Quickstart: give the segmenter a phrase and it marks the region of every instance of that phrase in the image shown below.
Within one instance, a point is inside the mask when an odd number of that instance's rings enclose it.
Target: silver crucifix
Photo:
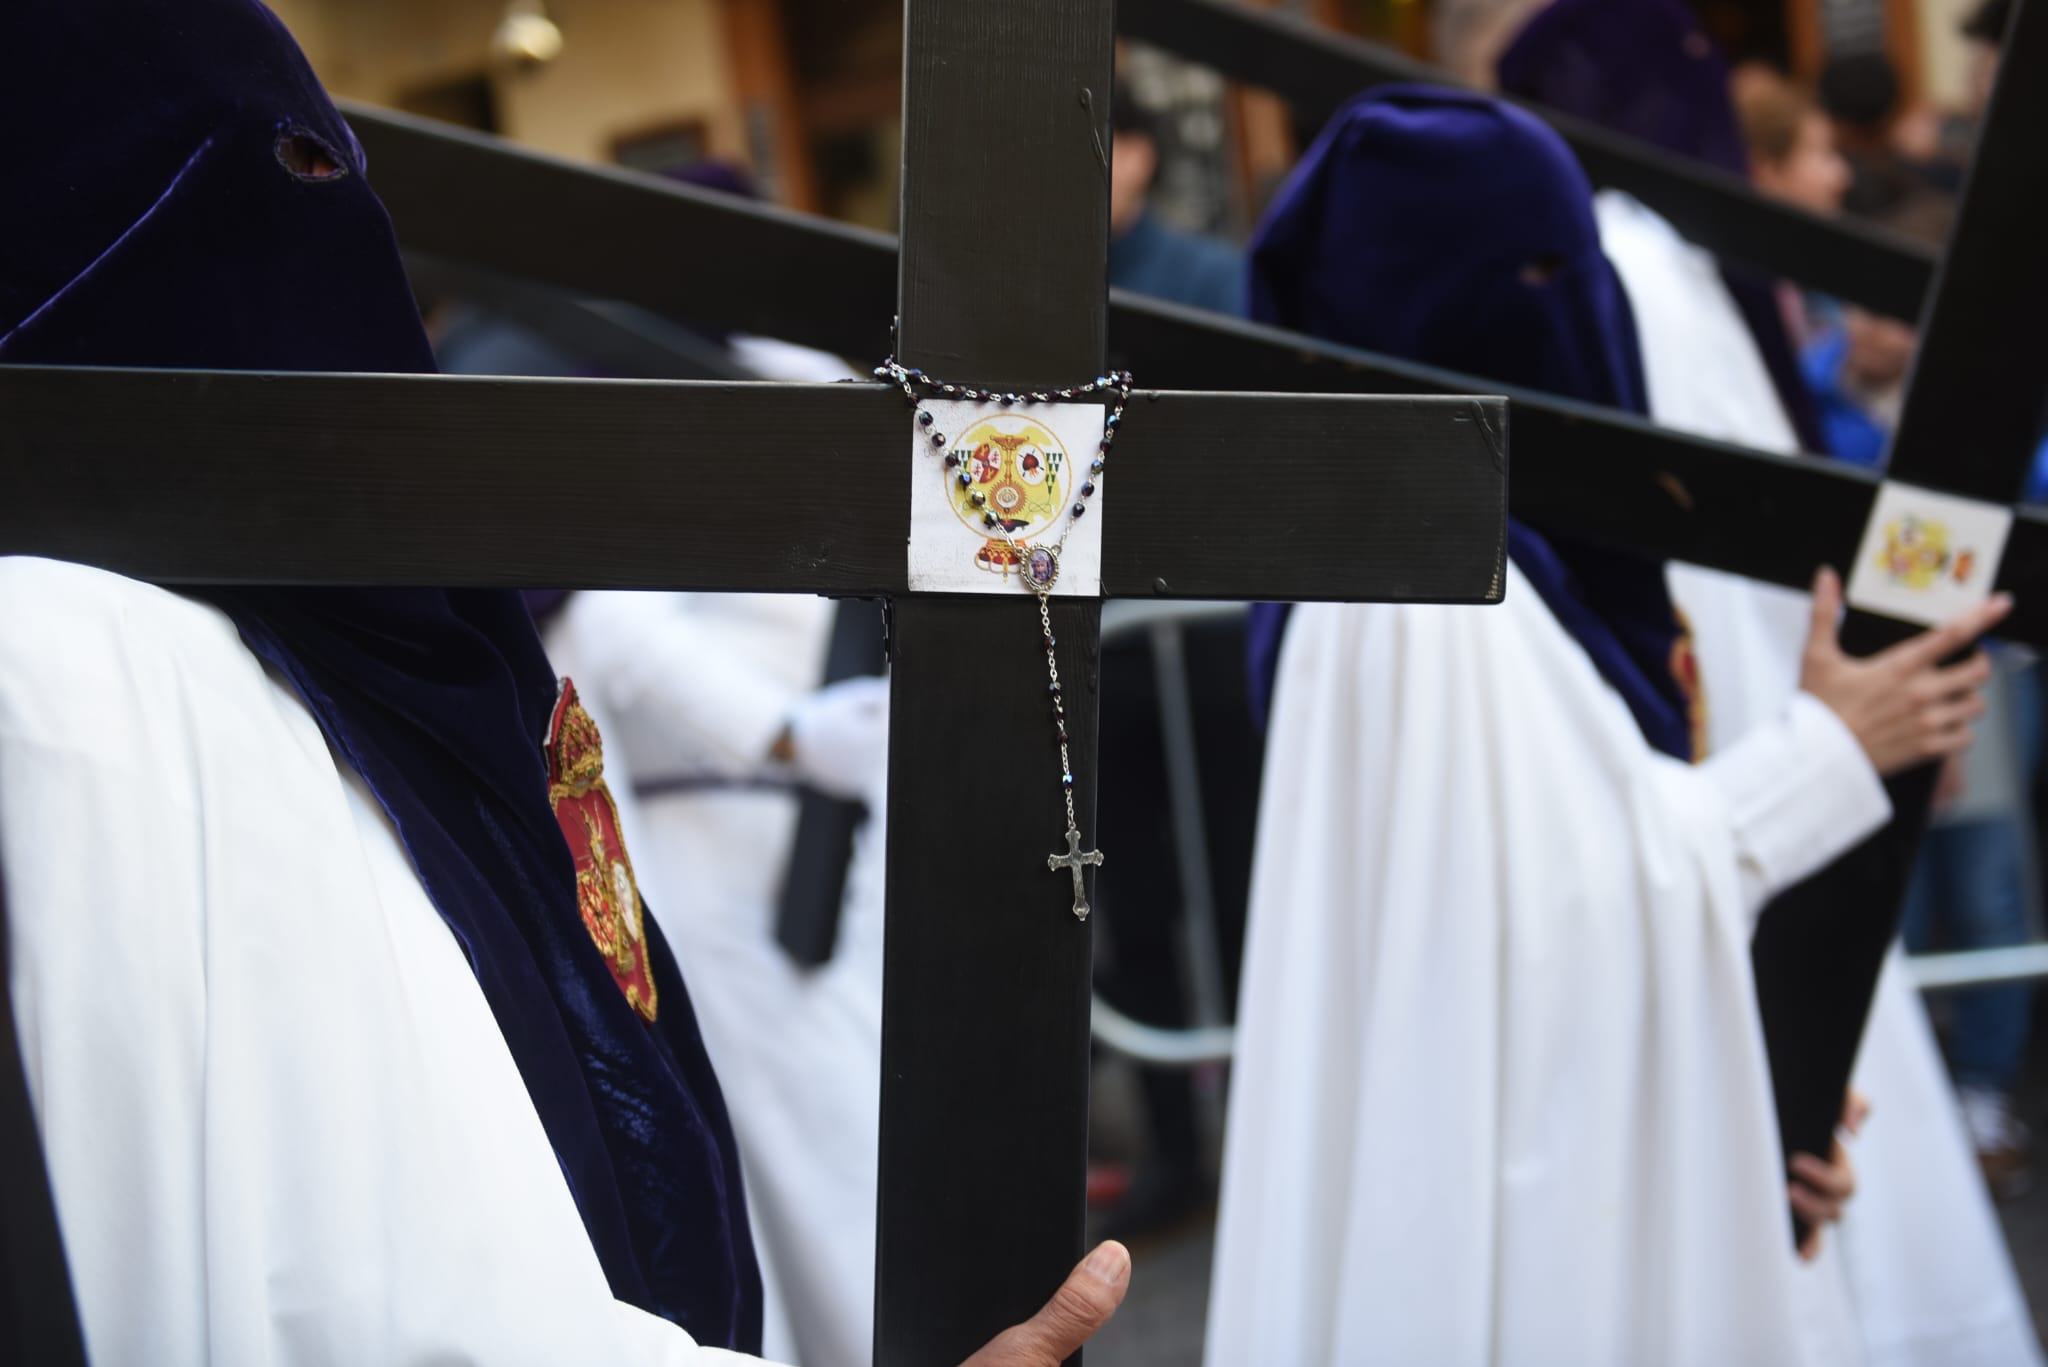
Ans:
[[[1047,857],[1047,869],[1055,872],[1064,867],[1070,869],[1074,887],[1074,901],[1073,912],[1077,920],[1085,921],[1091,910],[1085,896],[1083,877],[1083,866],[1100,866],[1103,862],[1103,854],[1098,850],[1084,851],[1080,850],[1081,838],[1077,828],[1069,827],[1066,833],[1068,849],[1064,855],[1052,854]]]

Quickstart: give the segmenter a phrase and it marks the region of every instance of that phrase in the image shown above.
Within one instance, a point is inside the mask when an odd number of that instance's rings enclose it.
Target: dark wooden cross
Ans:
[[[2048,161],[2039,150],[2039,130],[2048,126],[2048,1],[2026,0],[2015,6],[1996,81],[1934,289],[1921,317],[1920,342],[1885,477],[2001,506],[2021,495],[2048,419],[2048,351],[2039,334],[2048,302]],[[1827,1153],[1885,953],[1894,936],[1935,787],[1936,771],[1928,767],[1889,783],[1896,815],[1890,825],[1827,870],[1776,900],[1759,922],[1754,958],[1783,1139],[1789,1151]],[[1842,629],[1846,648],[1868,654],[1904,638],[1912,629],[1890,618],[1851,610]],[[2022,596],[2048,594],[2048,565],[2034,547],[2022,562],[2009,550],[2001,582]]]
[[[911,419],[900,393],[880,385],[692,384],[0,368],[0,553],[57,556],[164,582],[606,587],[819,593],[887,598],[893,663],[876,1359],[891,1364],[952,1364],[1040,1304],[1081,1251],[1088,1081],[1090,938],[1046,856],[1063,827],[1036,602],[1027,595],[941,595],[908,591]],[[1104,479],[1102,589],[1120,595],[1489,603],[1501,594],[1506,506],[1504,402],[1494,399],[1143,392],[1134,396]],[[1072,386],[1103,372],[1112,0],[910,0],[907,17],[902,246],[894,300],[875,300],[874,336],[894,306],[899,359],[962,384],[1022,391]],[[1098,598],[1052,599],[1083,835],[1093,833]],[[793,320],[836,304],[834,283],[783,259],[762,301]],[[715,270],[760,270],[767,239],[742,237]],[[659,277],[684,244],[655,240],[634,270]],[[810,482],[791,482],[787,451],[820,465]]]

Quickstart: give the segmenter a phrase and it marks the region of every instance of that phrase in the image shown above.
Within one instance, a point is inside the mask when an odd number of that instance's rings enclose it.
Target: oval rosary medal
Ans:
[[[1035,593],[1042,594],[1050,591],[1058,577],[1059,567],[1057,551],[1051,547],[1035,546],[1027,549],[1023,555],[1020,572],[1025,587]]]

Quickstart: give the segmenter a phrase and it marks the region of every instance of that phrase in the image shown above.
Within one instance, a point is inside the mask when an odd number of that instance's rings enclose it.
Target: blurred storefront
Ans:
[[[708,158],[743,166],[764,197],[794,208],[889,230],[897,213],[901,0],[272,0],[333,92],[485,130],[567,157],[671,173]],[[1154,115],[1164,143],[1154,207],[1178,226],[1228,236],[1242,234],[1311,134],[1272,95],[1238,88],[1168,55],[1126,43],[1120,69],[1131,91]],[[1695,0],[1706,26],[1737,60],[1763,60],[1811,82],[1831,56],[1878,50],[1898,71],[1904,102],[1963,103],[1969,58],[1955,29],[1974,0]],[[1538,0],[1246,0],[1434,61],[1469,80],[1482,80],[1494,55]]]

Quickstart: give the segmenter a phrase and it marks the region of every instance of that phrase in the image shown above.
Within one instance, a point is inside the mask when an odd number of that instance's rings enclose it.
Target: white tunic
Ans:
[[[1711,256],[1685,242],[1668,222],[1625,193],[1604,190],[1594,200],[1603,250],[1621,277],[1635,316],[1651,415],[1662,427],[1793,456],[1799,445],[1763,360]],[[1690,624],[1705,679],[1710,751],[1729,745],[1758,720],[1774,715],[1797,686],[1810,609],[1806,594],[1696,566],[1673,563],[1668,576],[1673,596]]]
[[[284,1364],[707,1364],[750,1360],[697,1346],[676,1327],[613,1299],[544,1132],[477,982],[368,790],[332,758],[311,715],[214,608],[92,569],[16,557],[0,560],[0,866],[5,873],[13,1007],[91,1357],[96,1364]]]
[[[767,754],[794,706],[820,683],[833,605],[807,596],[577,593],[547,636],[551,658],[572,677],[606,729],[608,762],[626,767],[641,790],[634,857],[650,907],[681,961],[709,1054],[717,1067],[743,1160],[755,1235],[770,1292],[767,1346],[811,1367],[849,1367],[871,1360],[880,1070],[882,869],[879,815],[867,823],[857,844],[835,956],[817,970],[799,967],[773,938],[777,903],[795,832],[798,803],[786,789],[735,787],[770,776]],[[884,775],[877,771],[869,810],[880,814]],[[677,780],[711,785],[676,791]]]
[[[2022,1367],[2042,1360],[2032,1321],[1963,1126],[1924,1009],[1907,982],[1895,949],[1881,977],[1853,1083],[1873,1100],[1876,1115],[1853,1151],[1861,1186],[1825,1256],[1853,1319],[1842,1355],[1878,1367]],[[1652,414],[1660,424],[1769,451],[1796,453],[1798,442],[1761,360],[1710,255],[1684,241],[1669,223],[1627,195],[1608,190],[1596,202],[1604,249],[1621,276],[1636,314]],[[1671,566],[1671,591],[1695,629],[1713,748],[1723,748],[1780,709],[1796,688],[1809,610],[1805,595],[1692,566]],[[1833,1309],[1818,1296],[1811,1310],[1817,1331],[1827,1332]]]
[[[1312,606],[1297,609],[1282,652],[1259,827],[1208,1339],[1212,1363],[1716,1367],[1804,1362],[1776,1130],[1747,951],[1761,902],[1884,821],[1889,803],[1852,737],[1824,705],[1802,696],[1770,727],[1697,768],[1650,751],[1623,703],[1512,565],[1500,607]]]

